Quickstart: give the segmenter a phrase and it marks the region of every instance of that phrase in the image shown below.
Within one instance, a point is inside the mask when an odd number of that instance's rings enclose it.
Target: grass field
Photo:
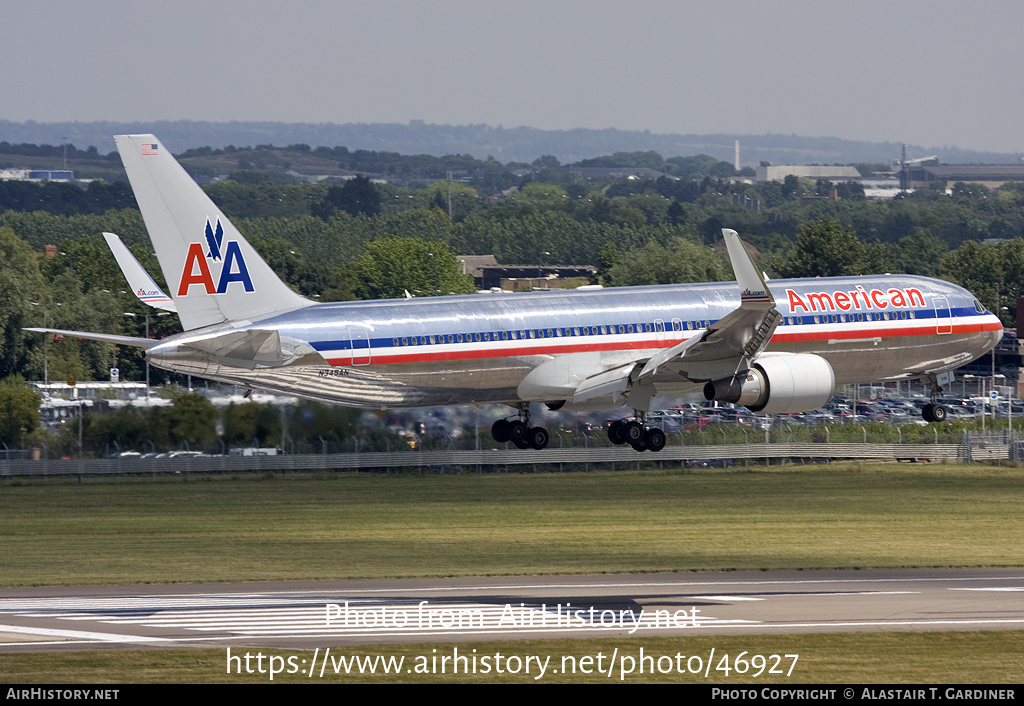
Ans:
[[[0,485],[0,585],[29,585],[205,582],[372,577],[937,566],[1024,565],[1024,471],[983,465],[836,465],[729,471],[439,476],[343,474],[317,478],[286,476],[237,480],[14,485]]]
[[[0,485],[0,583],[4,586],[196,582],[418,576],[951,566],[1024,566],[1023,470],[1005,467],[913,464],[835,464],[820,466],[689,471],[500,475],[356,475],[245,477],[235,479],[109,482],[86,484],[8,482]],[[709,652],[798,653],[801,660],[789,682],[1017,682],[1023,672],[1024,632],[981,633],[878,633],[736,637],[655,638],[641,642],[648,652],[698,654]],[[227,675],[223,649],[0,655],[0,673],[6,682],[262,682],[267,675]],[[555,640],[507,643],[462,643],[459,650],[563,656],[638,649],[639,641]],[[445,645],[371,647],[357,654],[412,657]],[[469,681],[531,681],[530,676],[490,674],[464,677]],[[717,681],[735,683],[782,679],[717,673]],[[642,681],[702,681],[691,675],[647,675]],[[432,677],[407,675],[399,679],[413,682],[458,680],[450,674]],[[561,676],[557,680],[608,681],[607,676]],[[280,675],[275,681],[310,681],[300,675]],[[337,676],[331,681],[356,681],[356,676]],[[270,649],[277,655],[310,655]],[[383,681],[381,675],[357,679]]]
[[[1024,669],[1024,632],[875,633],[618,639],[548,640],[372,646],[331,650],[336,661],[321,675],[308,676],[301,660],[312,660],[314,653],[270,648],[232,647],[232,656],[250,654],[252,674],[238,674],[246,668],[242,660],[229,675],[225,649],[118,651],[0,656],[0,682],[29,684],[50,683],[270,683],[269,662],[271,655],[283,659],[285,672],[274,675],[273,683],[435,683],[439,682],[514,683],[657,683],[801,684],[812,683],[1018,684]],[[477,674],[453,674],[450,660],[444,674],[416,673],[417,666],[433,667],[433,658],[453,654],[456,647],[459,655],[477,655]],[[377,662],[375,674],[331,670],[335,663],[356,656],[387,660],[405,658],[399,673],[384,674],[381,660]],[[523,665],[516,674],[498,674],[494,654],[510,658],[538,657],[548,666],[541,679],[534,659],[528,675]],[[741,675],[732,669],[740,659],[751,663],[754,655],[770,656],[781,655],[777,662],[752,662]],[[651,659],[643,674],[639,674],[641,646]],[[615,655],[613,675],[597,673],[599,664],[606,670]],[[482,656],[492,656],[489,672],[484,672]],[[575,657],[577,672],[562,673]],[[288,658],[293,656],[296,669],[288,674]],[[262,675],[255,657],[264,654]],[[784,673],[768,674],[773,663]],[[594,659],[589,668],[581,659],[587,655]],[[711,657],[707,675],[699,673]],[[799,655],[795,661],[785,655]]]

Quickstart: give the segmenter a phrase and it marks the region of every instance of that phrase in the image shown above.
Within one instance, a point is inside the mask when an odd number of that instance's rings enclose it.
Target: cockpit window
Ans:
[[[974,306],[977,313],[984,313],[984,308],[980,302],[976,299],[974,301]]]

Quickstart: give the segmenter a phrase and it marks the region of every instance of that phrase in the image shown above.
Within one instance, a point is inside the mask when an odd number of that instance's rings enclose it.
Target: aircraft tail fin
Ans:
[[[120,135],[115,140],[183,327],[188,330],[225,322],[255,321],[313,304],[285,285],[221,211],[153,135]]]
[[[103,235],[135,296],[142,302],[152,307],[171,312],[175,312],[176,308],[170,297],[162,291],[149,274],[132,254],[117,235],[104,231]]]

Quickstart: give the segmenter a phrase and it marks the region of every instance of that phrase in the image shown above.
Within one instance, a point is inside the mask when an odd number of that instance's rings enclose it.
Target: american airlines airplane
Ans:
[[[837,384],[921,379],[930,384],[933,399],[922,410],[926,421],[944,421],[947,410],[934,400],[951,381],[951,370],[991,350],[1002,337],[1002,324],[965,289],[940,280],[902,275],[773,280],[770,290],[734,230],[722,230],[737,282],[329,303],[310,302],[287,287],[152,134],[114,137],[170,290],[164,295],[114,235],[107,238],[139,298],[152,305],[177,311],[185,332],[162,340],[49,329],[30,329],[141,347],[152,366],[218,381],[362,408],[391,408],[493,403],[507,403],[519,413],[492,425],[493,438],[524,448],[544,448],[550,439],[546,428],[530,425],[530,404],[541,403],[553,410],[599,410],[630,406],[635,416],[610,425],[611,441],[657,452],[666,444],[663,430],[645,423],[654,396],[703,392],[706,399],[741,404],[756,412],[785,413],[815,410],[829,402]]]

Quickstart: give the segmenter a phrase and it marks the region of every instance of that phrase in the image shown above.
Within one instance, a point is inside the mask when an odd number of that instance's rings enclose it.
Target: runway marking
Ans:
[[[58,637],[65,637],[70,639],[105,642],[126,643],[151,642],[155,641],[160,642],[166,641],[162,638],[149,638],[140,636],[115,634],[84,631],[64,630],[8,625],[0,625],[0,632]]]
[[[743,594],[732,596],[728,595],[716,596],[686,596],[693,599],[748,600],[765,600],[769,598],[802,597],[838,597],[861,596],[900,595],[920,595],[920,591],[816,591],[812,592],[786,593],[779,592]],[[951,589],[955,590],[973,590],[971,589]]]
[[[307,603],[326,602],[337,602],[341,593],[349,596],[381,594],[486,591],[540,590],[575,590],[597,588],[682,588],[716,586],[773,586],[833,584],[910,583],[1024,581],[1024,576],[1001,577],[941,577],[854,579],[841,578],[829,579],[785,580],[695,581],[556,584],[503,584],[475,586],[432,586],[365,589],[347,587],[336,592],[325,589],[267,591],[233,594],[218,593],[182,594],[156,594],[89,598],[92,607],[121,609],[135,605],[141,610],[152,609],[154,599],[164,605],[190,606],[201,600],[209,606],[272,605],[280,603],[280,597],[306,597]],[[0,599],[0,613],[25,610],[35,605],[40,611],[60,606],[61,600],[74,609],[81,609],[83,598],[78,597]],[[952,590],[998,590],[981,588],[957,588]],[[1024,590],[1019,587],[1005,590]]]
[[[237,605],[222,605],[231,601],[219,600],[220,606],[212,608],[204,597],[197,597],[191,606],[179,597],[171,606],[163,606],[159,600],[132,600],[130,606],[113,609],[108,600],[97,601],[65,599],[32,599],[19,606],[16,600],[7,601],[2,610],[19,616],[161,629],[181,629],[201,633],[220,632],[232,636],[288,637],[353,637],[540,634],[599,631],[632,632],[684,627],[706,627],[720,625],[753,625],[758,621],[734,619],[725,620],[697,613],[691,619],[685,610],[643,608],[617,609],[572,604],[435,602],[427,604],[414,599],[390,602],[361,599],[348,601],[348,612],[335,612],[328,624],[326,603],[311,603],[306,596],[290,601],[280,597],[273,599],[273,606],[257,607],[251,594]],[[346,600],[333,595],[329,602],[342,605]]]
[[[996,626],[1001,625],[1024,625],[1024,619],[994,619],[986,620],[893,621],[778,623],[756,623],[760,634],[769,634],[781,629],[803,628],[866,628],[889,629],[899,627],[940,627],[944,628]],[[193,636],[177,638],[145,638],[137,637],[130,641],[139,642],[159,641],[164,644],[207,642],[222,642],[252,640],[255,635],[245,634],[218,636]],[[470,636],[509,635],[511,629],[497,630],[447,631],[445,635],[458,636]],[[750,627],[750,623],[745,624],[741,621],[722,621],[712,626],[723,631],[733,628]],[[417,632],[387,633],[388,637],[437,637],[437,633]],[[548,629],[522,630],[524,634],[566,633],[566,628],[556,630]],[[104,636],[108,639],[95,638],[78,640],[79,644],[99,642],[111,642],[110,637],[120,638],[133,636]],[[258,636],[266,640],[289,639],[300,637],[288,634]],[[333,633],[323,637],[373,637],[372,635],[355,633],[351,634]],[[21,647],[24,643],[0,643],[0,647]],[[34,645],[59,644],[69,644],[56,642],[38,642]],[[77,635],[86,635],[90,633],[76,632]],[[315,637],[318,635],[303,635],[302,637]]]
[[[493,591],[553,589],[622,588],[648,588],[722,586],[807,585],[824,584],[902,583],[928,582],[1001,581],[1024,581],[1024,576],[1002,577],[934,577],[906,578],[850,579],[763,580],[672,582],[587,583],[567,584],[512,584],[473,586],[450,586],[368,589],[344,589],[347,594],[370,594],[379,593],[455,591]],[[284,594],[295,595],[303,591],[286,592],[282,590]],[[308,591],[312,593],[322,593],[322,591]]]
[[[49,610],[63,608],[79,611],[86,610],[102,610],[106,609],[119,610],[135,609],[141,611],[152,611],[158,606],[154,603],[159,601],[159,607],[176,606],[187,608],[200,604],[204,607],[240,607],[265,605],[272,606],[280,605],[283,596],[293,596],[296,592],[270,592],[259,594],[246,593],[236,594],[140,595],[136,596],[86,598],[82,597],[72,597],[0,599],[0,613],[28,610]],[[319,601],[308,595],[301,600],[306,604],[313,605],[337,601],[336,595],[322,595]],[[88,607],[83,609],[83,603],[87,603]]]
[[[873,589],[933,586],[946,591],[1024,592],[1023,577],[967,577],[701,581],[517,584],[285,590],[113,596],[98,597],[0,598],[0,614],[13,614],[32,619],[67,621],[69,625],[121,627],[131,632],[144,628],[173,631],[163,638],[95,631],[0,625],[0,632],[56,638],[32,644],[100,643],[171,643],[332,638],[374,639],[459,637],[587,635],[628,634],[635,623],[600,624],[602,609],[639,613],[644,602],[652,603],[634,635],[662,632],[666,627],[650,623],[659,601],[668,593],[677,599],[731,603],[755,602],[784,597],[836,597],[914,594],[922,591]],[[821,621],[775,623],[756,620],[722,619],[698,612],[694,633],[712,634],[746,629],[768,634],[785,630],[942,629],[1024,626],[1024,618],[977,619]],[[517,591],[541,590],[573,596],[597,588],[621,592],[610,596],[595,595],[573,600],[572,609],[584,609],[586,618],[566,624],[566,599],[531,598],[529,603],[511,604],[516,614],[516,624],[507,622],[507,597]],[[416,609],[427,597],[436,595],[427,605],[434,618],[433,623],[373,623],[372,612],[387,616],[404,611],[417,620]],[[328,627],[325,612],[327,603],[343,604],[347,600],[352,611],[363,614],[363,622],[334,620]],[[623,589],[648,589],[654,596],[638,590],[631,602],[617,603]],[[458,624],[454,617],[459,610],[481,616],[470,623]],[[720,588],[752,590],[742,594],[696,593]],[[484,593],[489,604],[471,600],[469,592]],[[558,603],[562,605],[562,624],[556,624]],[[464,596],[466,600],[437,595],[441,592]],[[769,592],[769,587],[789,588],[788,592]],[[989,585],[962,587],[963,582]],[[1006,582],[1018,584],[1009,586],[991,585]],[[863,590],[826,590],[831,587]],[[677,625],[676,634],[686,630]]]

